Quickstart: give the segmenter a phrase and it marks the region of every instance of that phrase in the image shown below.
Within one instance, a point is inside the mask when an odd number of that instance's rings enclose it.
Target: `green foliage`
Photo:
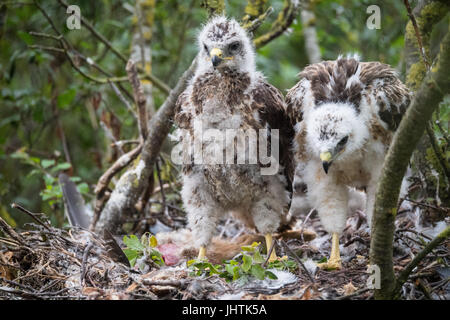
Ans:
[[[52,207],[57,201],[61,201],[62,195],[62,191],[58,182],[58,174],[71,168],[70,163],[64,162],[57,163],[54,159],[41,159],[37,157],[30,156],[24,149],[20,149],[11,154],[11,158],[20,160],[24,164],[30,165],[34,168],[28,173],[27,177],[38,176],[44,181],[45,187],[40,193],[42,200],[49,203]],[[71,177],[70,179],[77,184],[78,191],[83,195],[87,195],[89,192],[89,187],[85,182],[81,182],[81,178],[77,177]]]
[[[243,246],[240,254],[235,257],[235,259],[224,261],[222,265],[220,264],[214,265],[206,260],[191,260],[187,262],[187,266],[191,269],[191,276],[202,276],[207,275],[211,276],[215,274],[229,282],[233,281],[237,281],[241,284],[244,284],[252,278],[263,280],[266,278],[273,279],[277,279],[276,275],[268,269],[273,269],[294,271],[296,268],[296,263],[291,260],[280,260],[268,263],[266,267],[263,266],[266,258],[260,251],[261,243],[255,242],[248,246]]]
[[[136,235],[124,236],[123,241],[126,246],[127,247],[123,250],[129,261],[131,266],[134,267],[138,259],[145,257],[149,260],[154,264],[158,266],[163,266],[164,262],[163,258],[161,254],[156,248],[158,244],[156,237],[148,233],[146,233],[139,239]],[[144,265],[142,263],[138,268],[143,269]]]

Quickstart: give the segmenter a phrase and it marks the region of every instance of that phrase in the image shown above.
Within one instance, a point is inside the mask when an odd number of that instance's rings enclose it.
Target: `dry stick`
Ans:
[[[27,214],[28,215],[35,221],[49,231],[51,231],[50,227],[38,218],[36,213],[34,213],[28,210],[16,203],[12,203],[11,206],[11,207],[19,210]]]
[[[86,247],[84,251],[82,261],[82,265],[80,279],[80,283],[83,284],[85,283],[86,269],[86,264],[89,253],[94,244],[95,243],[90,242]]]
[[[143,279],[142,282],[147,285],[152,286],[166,286],[181,287],[181,288],[186,286],[189,282],[188,280],[153,280]]]
[[[4,231],[7,234],[14,240],[26,247],[28,248],[28,247],[25,242],[21,235],[16,232],[7,222],[0,217],[0,229]]]
[[[141,144],[129,152],[125,154],[118,159],[116,161],[99,179],[94,191],[97,195],[101,195],[107,188],[109,183],[115,174],[116,174],[131,163],[140,153],[142,149],[142,144]]]
[[[292,255],[297,262],[304,270],[312,283],[316,283],[314,279],[303,263],[300,259],[289,247],[284,241],[280,239],[280,241],[281,243],[288,252],[288,253]]]
[[[135,110],[134,110],[132,106],[129,102],[122,94],[115,84],[113,82],[109,81],[108,82],[111,87],[121,101],[125,104],[127,108],[132,114],[137,121],[138,117]]]
[[[273,239],[272,244],[267,254],[267,257],[265,261],[262,266],[264,269],[267,264],[270,258],[272,252],[274,248],[277,241],[278,240],[274,240]]]
[[[138,78],[138,73],[135,62],[130,59],[126,66],[126,71],[128,75],[129,82],[130,82],[132,87],[134,96],[134,100],[137,106],[138,112],[138,119],[139,127],[141,135],[143,142],[147,138],[148,132],[147,121],[146,98],[144,94],[143,88]]]
[[[173,222],[173,221],[168,212],[168,208],[166,204],[166,199],[165,195],[164,188],[162,188],[163,183],[161,177],[160,169],[158,159],[157,161],[156,159],[155,164],[157,175],[158,181],[160,186],[160,190],[162,199],[163,205],[164,214],[168,220],[168,222],[172,224]]]

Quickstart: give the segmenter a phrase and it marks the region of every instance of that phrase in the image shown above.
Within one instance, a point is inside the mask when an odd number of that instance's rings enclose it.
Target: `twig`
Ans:
[[[12,203],[11,206],[11,207],[19,210],[27,214],[28,215],[35,221],[49,231],[51,231],[50,227],[39,219],[37,216],[37,214],[32,212],[28,210],[16,203]],[[42,215],[41,213],[40,215]]]
[[[303,269],[306,273],[308,277],[312,283],[316,283],[314,279],[307,268],[305,266],[298,256],[294,253],[284,241],[280,239],[280,241],[283,246],[288,252],[288,254],[289,254],[294,257],[294,258],[297,262]]]
[[[86,264],[89,253],[94,244],[91,241],[86,247],[84,251],[82,261],[82,265],[80,279],[80,283],[84,284],[85,283],[86,269]]]
[[[408,13],[408,15],[413,25],[413,26],[416,36],[418,42],[419,50],[420,52],[427,70],[430,70],[430,64],[427,59],[425,50],[424,49],[422,40],[417,23],[409,3],[409,0],[403,0],[404,3]]]
[[[155,163],[156,170],[159,186],[160,184],[160,189],[163,205],[164,214],[168,220],[168,221],[171,225],[173,222],[173,221],[169,214],[167,205],[166,204],[166,199],[165,195],[164,188],[162,188],[163,184],[161,177],[160,169],[159,165],[159,161],[157,160]]]
[[[258,29],[270,15],[271,14],[272,14],[274,10],[273,7],[269,7],[265,12],[250,22],[244,25],[244,27],[247,31],[247,32],[251,33]]]
[[[24,240],[21,235],[16,232],[7,222],[0,217],[0,229],[2,230],[12,238],[12,239],[21,244],[28,247],[24,241]]]
[[[273,250],[277,241],[278,240],[273,240],[270,248],[267,254],[267,258],[266,259],[262,266],[264,269],[267,264],[269,260]]]
[[[139,127],[142,139],[145,140],[148,134],[147,120],[146,99],[142,86],[138,78],[138,74],[135,62],[130,59],[127,64],[126,67],[127,74],[133,90],[134,98],[138,111],[138,119]]]
[[[182,288],[187,286],[189,282],[188,280],[153,280],[143,279],[142,281],[145,285],[154,286],[167,286],[180,287]]]
[[[284,6],[282,10],[279,14],[276,21],[271,28],[267,33],[260,36],[254,40],[254,44],[257,49],[263,46],[284,33],[294,20],[298,12],[299,6],[299,1],[285,0]]]

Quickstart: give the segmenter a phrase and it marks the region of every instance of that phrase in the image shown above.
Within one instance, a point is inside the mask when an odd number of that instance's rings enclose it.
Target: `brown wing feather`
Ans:
[[[360,79],[366,86],[363,94],[367,96],[371,96],[375,99],[375,103],[378,107],[378,115],[380,119],[388,125],[389,130],[394,131],[396,130],[411,100],[411,96],[408,89],[398,78],[395,71],[388,65],[378,62],[362,62],[361,67]]]
[[[267,123],[271,129],[279,129],[280,143],[280,164],[284,167],[286,176],[288,181],[288,187],[290,191],[293,177],[294,166],[292,156],[292,152],[291,147],[294,135],[294,130],[286,111],[286,107],[283,96],[279,90],[263,80],[261,80],[252,92],[253,100],[252,109],[258,111],[261,121],[265,124]]]

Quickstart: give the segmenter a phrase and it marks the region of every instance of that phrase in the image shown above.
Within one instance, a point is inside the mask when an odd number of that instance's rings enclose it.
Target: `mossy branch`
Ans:
[[[381,177],[378,185],[374,212],[370,253],[370,261],[372,265],[377,265],[381,271],[381,288],[375,291],[375,299],[390,299],[396,296],[395,291],[395,279],[393,267],[393,233],[395,228],[394,223],[397,207],[398,197],[402,180],[410,158],[434,111],[442,100],[443,96],[450,92],[450,79],[447,74],[450,67],[450,32],[448,32],[441,43],[440,52],[436,63],[431,69],[422,83],[404,117],[394,137],[385,161]]]
[[[288,27],[292,24],[299,11],[300,3],[299,1],[285,0],[284,5],[282,10],[268,32],[254,39],[254,44],[257,49],[263,46],[282,34],[286,31]]]
[[[211,17],[215,15],[220,15],[225,14],[225,1],[223,0],[203,0],[202,5],[202,7],[206,9],[208,13],[208,16]]]

